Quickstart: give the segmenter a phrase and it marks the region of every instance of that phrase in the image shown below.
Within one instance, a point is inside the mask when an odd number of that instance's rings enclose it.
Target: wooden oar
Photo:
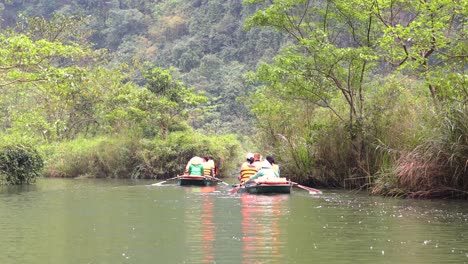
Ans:
[[[245,184],[242,183],[232,189],[230,190],[230,194],[238,193],[236,192]]]
[[[215,180],[222,183],[226,185],[230,185],[229,184],[225,182],[218,178],[210,176],[204,176],[207,178],[213,180]]]
[[[161,182],[155,183],[150,185],[153,186],[162,186],[162,184],[166,182],[172,180],[177,179],[181,176],[177,175],[177,176],[163,181]]]
[[[322,194],[322,191],[319,190],[314,188],[304,186],[299,184],[295,182],[290,182],[294,185],[292,186],[295,186],[299,188],[303,189],[309,192],[309,194]]]

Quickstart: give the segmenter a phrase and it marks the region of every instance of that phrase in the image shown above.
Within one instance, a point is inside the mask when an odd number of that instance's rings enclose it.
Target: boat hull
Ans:
[[[183,176],[178,179],[178,184],[181,186],[212,186],[217,185],[218,181],[214,180],[201,176]]]
[[[287,194],[291,193],[292,185],[291,183],[287,183],[283,184],[254,184],[248,185],[243,188],[240,189],[240,192],[246,192],[252,194]]]

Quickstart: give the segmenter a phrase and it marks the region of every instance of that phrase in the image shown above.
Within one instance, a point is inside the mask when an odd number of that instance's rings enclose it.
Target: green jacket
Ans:
[[[191,176],[204,176],[204,169],[202,164],[198,164],[196,165],[192,164],[189,166],[188,173]]]

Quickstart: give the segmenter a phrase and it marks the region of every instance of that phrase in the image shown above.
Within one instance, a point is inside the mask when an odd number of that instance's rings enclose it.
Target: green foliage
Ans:
[[[158,115],[156,118],[157,124],[161,132],[161,136],[165,137],[170,130],[184,119],[190,116],[189,110],[192,115],[202,108],[200,105],[206,102],[206,97],[202,94],[196,93],[193,87],[186,88],[184,83],[173,79],[170,71],[159,68],[152,68],[144,71],[144,76],[147,83],[146,88],[158,99],[157,107]]]
[[[125,36],[136,36],[137,34],[145,32],[146,30],[145,16],[139,10],[135,9],[116,9],[109,11],[106,23],[110,26],[104,31],[106,41],[110,48],[116,49],[122,42]]]
[[[237,154],[239,151],[240,144],[233,135],[210,137],[188,130],[183,132],[174,132],[170,134],[164,139],[156,139],[151,142],[147,142],[145,150],[139,153],[141,162],[136,171],[133,177],[147,177],[166,178],[182,174],[188,161],[194,156],[203,156],[210,155],[214,158],[215,162],[220,169],[220,175],[226,175],[228,171],[237,166]]]
[[[81,47],[73,45],[65,45],[59,42],[53,42],[43,39],[35,41],[25,35],[18,34],[12,36],[4,35],[0,35],[0,56],[2,56],[0,78],[0,87],[22,83],[34,82],[38,83],[41,82],[60,83],[73,78],[73,74],[77,69],[75,66],[67,67],[65,62],[69,62],[73,60],[79,61],[92,55],[90,51]],[[59,66],[55,63],[53,63],[58,60],[64,62]]]
[[[174,177],[174,175],[183,173],[185,166],[189,159],[196,155],[212,155],[220,169],[221,173],[225,173],[235,165],[236,157],[240,145],[234,136],[210,137],[195,133],[191,130],[183,132],[173,132],[165,139],[156,138],[152,141],[125,134],[112,137],[102,137],[90,139],[81,139],[49,145],[44,151],[48,156],[44,175],[50,177],[97,177],[120,178],[137,178],[146,179]]]
[[[101,178],[105,177],[112,178],[129,178],[134,167],[137,162],[136,153],[141,147],[139,139],[129,136],[118,136],[113,138],[105,137],[101,137],[90,139],[79,139],[50,145],[44,150],[48,155],[46,165],[44,171],[44,175],[48,177],[84,177]]]
[[[456,1],[436,0],[423,2],[417,1],[403,1],[394,5],[384,6],[375,11],[382,15],[376,16],[385,26],[384,33],[379,42],[382,54],[381,56],[400,69],[419,76],[428,83],[428,87],[434,100],[447,99],[446,92],[455,90],[451,87],[445,85],[443,76],[463,72],[463,68],[467,61],[466,56],[468,45],[466,41],[466,18],[467,10],[465,4]],[[396,9],[403,14],[400,16],[390,16]]]
[[[409,150],[420,144],[433,133],[433,126],[437,122],[433,115],[435,108],[428,101],[428,95],[452,105],[455,100],[466,101],[463,69],[466,65],[466,41],[459,46],[459,37],[467,35],[462,16],[467,11],[457,3],[443,0],[427,2],[413,1],[344,1],[322,2],[285,0],[272,2],[252,0],[245,3],[260,4],[262,8],[246,20],[246,28],[268,27],[284,32],[292,38],[291,45],[286,48],[269,63],[260,65],[256,73],[250,75],[250,80],[263,85],[249,105],[259,119],[262,136],[266,139],[265,146],[272,145],[278,153],[278,137],[282,137],[291,152],[287,154],[294,159],[293,167],[317,179],[335,182],[339,185],[344,181],[350,182],[352,186],[369,186],[373,184],[374,176],[378,171],[383,176],[399,156],[398,151]],[[278,108],[288,113],[296,113],[289,109],[296,107],[298,118],[281,113]],[[307,102],[315,108],[305,107],[297,101]],[[283,127],[295,127],[288,133],[282,132]],[[396,62],[398,66],[394,72],[390,67]],[[424,93],[425,85],[429,87],[430,94]],[[323,114],[325,109],[329,110],[329,114]],[[299,121],[302,125],[292,125]]]
[[[45,17],[39,16],[26,17],[23,15],[19,14],[19,20],[15,27],[15,31],[23,33],[35,41],[43,39],[53,42],[59,42],[63,44],[67,44],[80,43],[81,46],[87,46],[87,41],[90,36],[90,32],[85,29],[89,19],[80,14],[68,15],[60,13],[54,13],[48,21]]]
[[[282,34],[269,30],[256,29],[246,33],[242,26],[244,19],[256,9],[249,6],[243,6],[241,0],[227,1],[223,2],[194,0],[182,1],[159,1],[155,3],[147,1],[109,1],[82,0],[65,2],[55,1],[53,5],[46,1],[5,3],[1,21],[3,28],[20,23],[15,29],[24,33],[33,39],[43,38],[50,41],[54,39],[63,43],[75,42],[81,45],[105,49],[109,51],[109,64],[115,67],[123,63],[130,64],[136,61],[163,68],[178,67],[181,72],[176,78],[205,93],[212,102],[211,106],[216,110],[208,115],[196,115],[197,128],[202,127],[211,133],[224,133],[238,131],[248,132],[245,124],[250,118],[247,108],[238,106],[235,95],[243,96],[254,88],[243,83],[242,75],[255,67],[259,60],[270,60],[282,44],[283,38]],[[199,70],[211,55],[218,58],[224,63],[214,72],[201,75]],[[139,75],[136,82],[142,83]]]
[[[0,148],[0,183],[5,184],[19,185],[20,184],[29,184],[34,183],[37,176],[39,176],[43,166],[43,161],[37,150],[29,146],[23,145],[7,145]]]

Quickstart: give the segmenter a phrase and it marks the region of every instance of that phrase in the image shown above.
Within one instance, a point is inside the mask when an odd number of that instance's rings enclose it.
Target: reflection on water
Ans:
[[[191,260],[201,263],[214,263],[215,259],[213,248],[215,239],[215,231],[216,229],[214,221],[214,197],[206,194],[214,193],[216,190],[216,186],[208,186],[204,187],[186,187],[185,190],[189,193],[197,193],[201,195],[200,199],[186,205],[185,215],[186,219],[185,222],[187,226],[187,242],[191,245],[190,248],[191,254],[195,259]]]
[[[228,197],[213,187],[191,187],[185,188],[185,192],[191,197],[186,203],[185,212],[186,240],[190,253],[187,259],[189,263],[263,263],[267,260],[271,263],[284,263],[287,241],[287,237],[281,226],[281,222],[288,210],[289,195],[259,195],[241,194],[240,196]],[[240,232],[238,243],[232,247],[220,245],[221,235],[217,233],[221,226],[226,227],[226,223],[233,220],[235,226],[239,226]],[[216,209],[216,202],[221,199],[238,200],[240,207],[232,208],[240,214],[234,219],[218,212],[226,212],[225,204],[219,203]],[[222,253],[218,255],[215,254],[216,250]],[[235,252],[239,252],[237,257],[235,256]],[[228,227],[235,230],[234,226]]]
[[[274,195],[270,196],[264,195],[260,195],[242,194],[240,198],[241,199],[242,249],[242,263],[251,263],[256,259],[264,259],[267,257],[279,264],[284,254],[284,245],[288,242],[283,239],[279,222],[283,216],[289,195]]]

